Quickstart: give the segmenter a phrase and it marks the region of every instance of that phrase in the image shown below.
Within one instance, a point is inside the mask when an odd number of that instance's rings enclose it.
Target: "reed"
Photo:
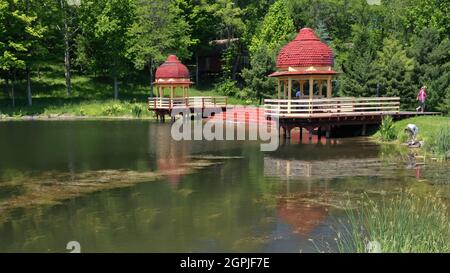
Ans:
[[[367,245],[374,242],[381,244],[381,252],[408,253],[421,253],[450,252],[450,223],[447,206],[445,202],[435,196],[430,196],[422,197],[408,192],[404,192],[393,197],[382,197],[382,201],[376,201],[364,195],[362,201],[357,204],[356,208],[347,203],[346,210],[347,216],[345,221],[341,221],[335,238],[339,252],[368,252]]]

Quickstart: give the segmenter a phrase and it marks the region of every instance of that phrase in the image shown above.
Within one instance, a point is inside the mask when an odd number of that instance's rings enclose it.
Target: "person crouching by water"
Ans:
[[[415,145],[416,143],[416,138],[418,134],[419,130],[419,128],[414,124],[408,124],[404,130],[408,135],[408,145]]]
[[[419,92],[417,96],[417,100],[419,101],[420,105],[416,109],[417,113],[420,109],[422,113],[425,109],[425,101],[427,96],[426,91],[427,87],[425,86],[423,86],[419,91]]]

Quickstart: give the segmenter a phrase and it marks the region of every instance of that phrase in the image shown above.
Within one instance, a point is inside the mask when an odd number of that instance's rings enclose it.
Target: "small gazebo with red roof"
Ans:
[[[154,84],[158,90],[158,94],[160,98],[164,97],[164,90],[170,90],[170,98],[173,99],[176,95],[176,90],[180,88],[182,89],[182,97],[186,98],[189,94],[189,88],[191,84],[189,72],[186,66],[182,64],[180,60],[174,55],[169,55],[166,61],[161,65],[157,68],[155,77],[156,77]]]
[[[299,85],[300,97],[312,99],[317,98],[323,98],[323,86],[326,85],[326,97],[331,99],[332,93],[332,86],[331,81],[336,72],[332,70],[333,62],[333,52],[328,46],[319,39],[312,29],[308,28],[302,28],[295,39],[282,48],[277,58],[277,65],[278,71],[269,76],[274,77],[278,79],[278,99],[291,99],[293,86],[297,81]],[[309,86],[309,91],[306,96],[304,88],[306,82]],[[314,87],[315,83],[317,87],[317,91],[314,95]],[[283,86],[283,94],[280,93]]]

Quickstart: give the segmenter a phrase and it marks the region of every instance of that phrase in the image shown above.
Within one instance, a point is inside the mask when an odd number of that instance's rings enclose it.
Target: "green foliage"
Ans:
[[[114,78],[122,78],[129,68],[129,62],[126,57],[127,33],[133,22],[134,18],[133,0],[101,0],[91,1],[87,0],[82,2],[80,9],[80,33],[76,39],[77,57],[77,63],[89,71]]]
[[[450,128],[447,124],[447,126],[443,127],[436,133],[431,136],[429,145],[427,142],[425,147],[429,150],[434,154],[438,156],[445,156],[448,151],[450,151]]]
[[[190,37],[191,27],[182,15],[182,11],[179,6],[184,1],[164,0],[136,0],[136,4],[133,6],[135,17],[133,23],[128,29],[126,34],[127,38],[127,50],[126,55],[134,64],[136,68],[142,70],[146,65],[163,62],[168,54],[175,54],[181,58],[191,57],[188,49],[194,42]]]
[[[264,46],[268,52],[274,52],[279,49],[281,45],[287,42],[295,34],[296,30],[285,0],[277,0],[269,9],[268,13],[264,18],[260,28],[252,39],[249,48],[251,55],[255,55]]]
[[[449,114],[450,112],[450,90],[448,90],[446,95],[443,101],[439,104],[438,109],[438,110],[444,112],[442,113]]]
[[[245,82],[248,87],[247,92],[247,97],[257,99],[261,101],[264,98],[270,98],[272,94],[276,93],[276,80],[267,76],[275,69],[275,57],[272,50],[270,52],[266,46],[262,45],[258,50],[253,53],[251,60],[251,69],[244,69],[242,72],[242,77],[244,78]]]
[[[134,103],[133,103],[131,107],[132,107],[131,111],[133,116],[137,118],[140,118],[142,115],[143,111],[144,111],[142,106],[140,105],[142,104]]]
[[[431,28],[435,29],[442,35],[450,35],[450,6],[447,0],[422,0],[420,1],[407,1],[409,2],[406,9],[406,13],[405,15],[407,23],[407,28],[412,30],[418,32],[425,28]]]
[[[414,59],[408,57],[406,51],[397,39],[387,38],[383,40],[383,46],[382,50],[378,51],[374,65],[377,72],[377,77],[378,81],[381,85],[381,96],[400,97],[402,105],[402,107],[414,107],[416,96],[416,91],[413,86],[412,81],[412,74],[414,67]]]
[[[394,124],[391,116],[384,116],[383,119],[379,129],[381,140],[386,141],[391,141],[396,139],[398,137],[394,128]]]
[[[450,220],[448,214],[448,209],[445,202],[434,196],[430,196],[422,197],[409,192],[405,192],[393,197],[382,197],[381,201],[374,200],[365,195],[362,202],[358,204],[356,208],[352,208],[351,204],[347,204],[346,212],[348,220],[340,225],[341,231],[337,231],[337,236],[336,240],[340,252],[358,252],[362,253],[367,252],[367,243],[375,241],[379,243],[381,247],[381,252],[386,253],[445,253],[450,251]]]
[[[231,80],[225,80],[218,84],[215,89],[217,93],[226,96],[233,96],[239,93],[239,89],[236,85],[236,82]]]
[[[109,116],[117,116],[124,112],[124,107],[120,104],[118,103],[114,103],[116,104],[108,105],[102,108],[102,111],[104,115]]]
[[[378,85],[377,72],[374,68],[374,63],[376,56],[376,50],[378,42],[378,35],[372,30],[358,26],[354,26],[353,30],[354,36],[352,40],[353,45],[348,54],[347,58],[342,65],[344,73],[345,73],[342,78],[339,93],[345,96],[364,96],[368,97],[377,95]]]

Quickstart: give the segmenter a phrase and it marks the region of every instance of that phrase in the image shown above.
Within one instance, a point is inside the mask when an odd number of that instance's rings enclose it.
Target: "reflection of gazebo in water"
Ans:
[[[295,39],[282,48],[277,58],[277,65],[278,71],[269,76],[274,77],[278,79],[278,99],[291,99],[294,84],[298,84],[299,88],[295,91],[299,90],[301,94],[299,98],[308,98],[310,99],[323,97],[323,87],[326,86],[326,98],[332,98],[332,77],[337,73],[332,70],[333,62],[333,54],[331,49],[316,36],[312,29],[308,28],[302,28]],[[306,96],[304,88],[306,83],[308,87],[308,93]],[[314,94],[314,86],[317,85],[317,94]]]
[[[283,222],[292,226],[293,232],[300,235],[307,236],[318,226],[324,222],[328,214],[327,207],[320,205],[307,204],[300,202],[294,202],[287,200],[282,199],[278,202],[277,209],[277,213],[280,218]]]

